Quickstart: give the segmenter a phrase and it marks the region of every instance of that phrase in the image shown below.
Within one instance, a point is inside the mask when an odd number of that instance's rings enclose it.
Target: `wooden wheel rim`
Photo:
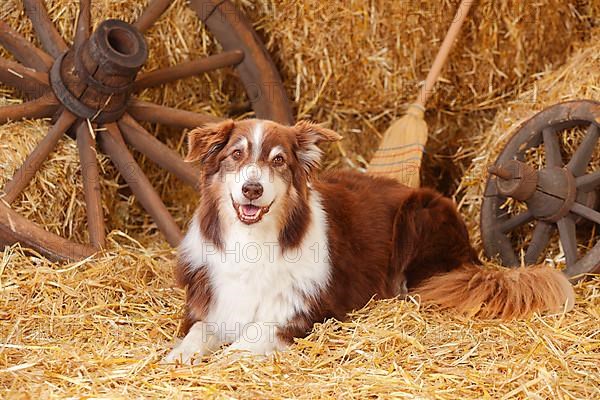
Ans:
[[[225,51],[240,49],[247,55],[241,63],[236,68],[245,87],[257,117],[263,119],[270,119],[286,125],[293,124],[294,118],[279,74],[268,53],[250,24],[230,1],[214,0],[191,0],[190,5],[222,46]]]

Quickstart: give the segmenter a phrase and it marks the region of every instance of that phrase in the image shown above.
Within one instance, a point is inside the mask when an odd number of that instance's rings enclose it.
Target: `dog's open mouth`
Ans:
[[[233,202],[233,206],[237,213],[238,219],[242,222],[249,225],[260,221],[264,215],[269,212],[270,205],[261,207],[251,204],[239,204],[232,200]]]

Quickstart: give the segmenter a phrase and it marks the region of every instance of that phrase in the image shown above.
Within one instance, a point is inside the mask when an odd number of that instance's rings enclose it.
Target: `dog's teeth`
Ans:
[[[234,208],[237,212],[239,220],[245,223],[249,224],[257,222],[261,219],[263,214],[265,214],[269,211],[269,207],[263,207],[252,205],[246,205],[238,204],[234,203]]]

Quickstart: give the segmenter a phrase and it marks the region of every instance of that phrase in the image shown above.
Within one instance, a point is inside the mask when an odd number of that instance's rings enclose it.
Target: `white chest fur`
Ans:
[[[327,233],[327,219],[318,194],[313,192],[309,201],[311,220],[304,238],[298,248],[282,251],[278,242],[279,228],[275,218],[266,218],[258,224],[245,225],[235,219],[223,221],[223,249],[219,250],[203,237],[196,222],[192,224],[181,246],[181,253],[193,268],[206,268],[212,288],[212,296],[205,322],[212,325],[212,329],[223,342],[237,341],[247,324],[257,324],[270,327],[282,327],[298,313],[306,310],[306,299],[316,295],[327,284],[330,274]]]

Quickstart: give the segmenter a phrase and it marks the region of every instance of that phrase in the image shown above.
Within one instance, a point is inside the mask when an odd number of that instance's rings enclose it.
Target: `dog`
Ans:
[[[225,344],[228,353],[236,350],[265,355],[286,349],[297,338],[307,335],[315,323],[331,318],[344,320],[348,313],[361,308],[373,298],[379,299],[416,294],[423,302],[485,317],[510,319],[545,310],[556,312],[573,307],[574,299],[573,289],[562,273],[545,266],[510,270],[483,268],[470,241],[466,227],[451,200],[430,189],[411,189],[391,179],[349,171],[318,173],[321,154],[319,143],[340,140],[340,135],[315,123],[302,121],[293,126],[284,126],[271,121],[251,119],[240,121],[228,120],[189,131],[187,161],[197,164],[200,171],[200,202],[179,249],[176,277],[179,285],[186,288],[185,314],[181,329],[185,336],[166,358],[165,362],[196,363]]]

